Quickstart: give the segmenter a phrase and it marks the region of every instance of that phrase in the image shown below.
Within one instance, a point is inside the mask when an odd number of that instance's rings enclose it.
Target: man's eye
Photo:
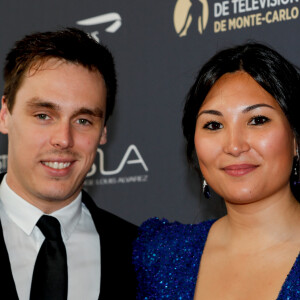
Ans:
[[[224,126],[220,123],[215,121],[209,121],[211,122],[207,122],[204,126],[203,128],[206,129],[215,131],[216,130],[222,129],[223,127]]]
[[[78,119],[77,123],[81,125],[88,125],[92,123],[86,119]]]
[[[36,117],[41,120],[46,120],[50,119],[48,115],[44,114],[37,114]]]
[[[267,117],[263,116],[256,116],[252,118],[251,119],[249,123],[247,124],[252,125],[258,126],[256,125],[262,125],[270,121],[271,120]]]

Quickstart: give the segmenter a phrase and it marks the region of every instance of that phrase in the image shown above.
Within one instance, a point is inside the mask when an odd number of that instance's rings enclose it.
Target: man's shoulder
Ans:
[[[99,207],[96,204],[89,194],[85,191],[83,189],[82,194],[82,200],[83,202],[89,210],[95,223],[95,224],[97,228],[97,225],[101,226],[101,224],[111,231],[126,232],[130,231],[134,233],[135,236],[137,231],[137,226],[125,220],[118,216]]]

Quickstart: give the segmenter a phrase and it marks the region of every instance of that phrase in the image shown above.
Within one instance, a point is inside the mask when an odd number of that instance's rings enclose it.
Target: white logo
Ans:
[[[139,151],[135,145],[130,145],[126,151],[121,161],[118,166],[115,170],[105,170],[104,165],[104,153],[102,149],[96,149],[99,154],[99,171],[101,175],[114,175],[118,174],[124,169],[125,165],[139,164],[144,170],[144,171],[148,172],[148,168],[146,164]],[[87,177],[93,176],[96,172],[98,167],[94,163],[90,171],[87,175]],[[129,158],[132,153],[135,154],[136,158],[134,159],[129,159]]]
[[[82,20],[77,21],[76,24],[84,26],[90,26],[104,24],[114,22],[108,26],[105,30],[105,31],[110,33],[114,33],[120,28],[122,24],[122,20],[120,15],[118,13],[112,12],[113,13],[109,13],[89,18]],[[90,33],[90,34],[95,40],[99,42],[98,31],[95,31]]]

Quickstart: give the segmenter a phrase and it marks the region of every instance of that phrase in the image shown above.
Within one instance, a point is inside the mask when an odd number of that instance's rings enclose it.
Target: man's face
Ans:
[[[37,69],[32,69],[28,71],[16,95],[15,103],[12,112],[8,111],[4,97],[2,101],[2,108],[0,114],[0,128],[2,133],[8,134],[9,141],[8,152],[8,164],[7,183],[18,195],[47,213],[58,209],[70,203],[79,193],[86,175],[94,160],[98,144],[104,144],[106,140],[106,129],[104,125],[106,102],[106,87],[102,77],[98,71],[90,71],[82,66],[55,59],[50,59]]]

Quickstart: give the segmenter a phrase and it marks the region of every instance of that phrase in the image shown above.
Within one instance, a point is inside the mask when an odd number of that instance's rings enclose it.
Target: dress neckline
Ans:
[[[290,281],[294,280],[293,279],[293,275],[295,278],[299,277],[300,273],[300,250],[299,253],[294,262],[289,272],[286,277],[284,282],[276,299],[276,300],[285,299],[284,295],[286,291],[289,287]],[[198,275],[200,268],[201,261],[203,253],[207,240],[210,231],[212,226],[218,219],[213,219],[215,220],[211,220],[205,221],[199,224],[207,223],[209,225],[206,227],[206,232],[203,239],[199,249],[200,254],[199,257],[198,271],[197,271],[194,289],[194,293],[195,292],[197,279],[198,279]]]

